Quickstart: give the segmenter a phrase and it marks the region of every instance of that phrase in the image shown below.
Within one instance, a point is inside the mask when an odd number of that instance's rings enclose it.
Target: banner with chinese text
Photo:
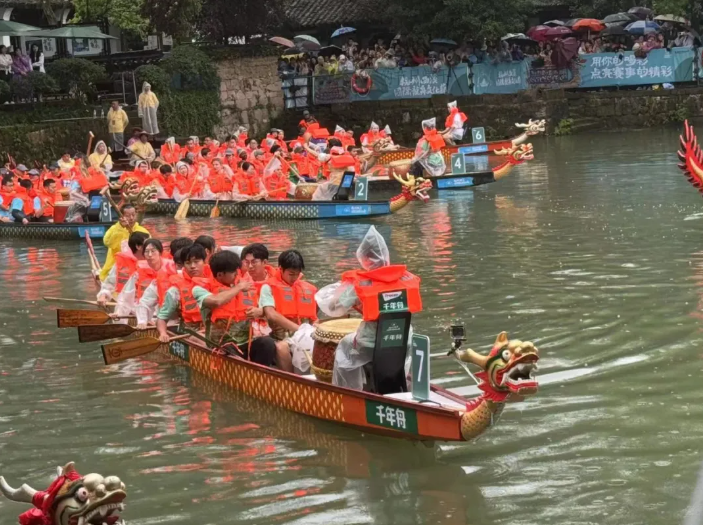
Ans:
[[[501,94],[514,93],[518,91],[527,89],[527,79],[528,75],[529,61],[524,60],[517,62],[510,62],[494,64],[486,63],[475,64],[472,67],[474,90],[474,94]]]

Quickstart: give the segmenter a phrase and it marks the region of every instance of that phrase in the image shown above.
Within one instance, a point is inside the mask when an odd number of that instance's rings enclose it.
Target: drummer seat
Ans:
[[[384,395],[404,392],[408,392],[405,374],[405,363],[411,319],[411,313],[407,311],[383,313],[379,316],[376,334],[376,343],[374,348],[372,366],[372,388],[375,393]]]

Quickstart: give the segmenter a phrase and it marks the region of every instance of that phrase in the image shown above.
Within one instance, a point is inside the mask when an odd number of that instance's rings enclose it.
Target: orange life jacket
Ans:
[[[137,259],[132,253],[120,252],[115,255],[116,282],[115,287],[115,292],[120,293],[128,281],[137,270]]]
[[[160,153],[162,158],[169,164],[175,164],[180,160],[181,156],[181,149],[180,145],[176,144],[164,143],[162,147]]]
[[[267,192],[268,192],[269,198],[277,200],[281,200],[286,199],[289,182],[288,178],[283,174],[279,172],[275,172],[264,178],[264,185]]]
[[[213,309],[211,313],[211,320],[214,322],[219,320],[239,322],[247,320],[246,311],[257,306],[257,294],[254,288],[246,292],[241,292],[230,302],[222,306]],[[230,289],[230,287],[221,284],[213,279],[210,290],[214,295]],[[242,277],[238,275],[235,285],[239,283],[242,279],[251,280],[249,275]]]
[[[258,175],[251,176],[241,171],[235,176],[235,183],[239,194],[244,195],[257,195],[260,191],[260,179]]]
[[[157,283],[157,295],[158,293],[158,287],[159,279],[168,283],[168,279],[175,274],[175,265],[163,261],[161,267],[158,272],[154,270],[144,261],[138,261],[137,266],[136,299],[139,300],[143,295],[145,290],[151,285],[155,279]],[[163,292],[165,298],[165,293],[168,289],[168,287]]]
[[[411,313],[422,312],[422,303],[420,293],[420,278],[409,272],[405,265],[391,265],[368,271],[356,270],[345,272],[342,276],[342,281],[352,283],[359,299],[362,304],[362,313],[364,321],[377,321],[380,315],[379,306],[379,294],[386,292],[405,290],[407,294],[408,308]]]
[[[189,324],[194,323],[202,323],[202,318],[198,304],[193,295],[192,290],[195,285],[199,284],[184,271],[182,275],[171,275],[170,280],[171,284],[179,289],[181,315],[184,322]]]
[[[450,128],[453,126],[455,117],[459,113],[462,125],[468,120],[467,116],[462,112],[460,112],[458,108],[454,107],[456,108],[452,108],[450,115],[446,118],[445,123],[445,128]]]
[[[424,133],[424,138],[428,143],[432,152],[437,152],[441,150],[445,146],[445,142],[442,136],[438,133],[436,129],[428,131]]]
[[[100,190],[109,184],[108,180],[104,173],[99,169],[92,167],[88,169],[88,176],[80,176],[78,179],[82,192],[87,194],[92,191]]]
[[[208,182],[211,192],[217,194],[231,191],[233,185],[231,181],[227,178],[224,171],[218,172],[212,170]]]
[[[270,286],[275,303],[275,308],[278,313],[289,319],[299,323],[302,319],[317,320],[317,307],[315,299],[316,287],[310,283],[299,278],[292,286],[283,281],[282,276],[282,271],[279,269],[265,282]]]
[[[43,190],[37,192],[37,195],[40,199],[43,207],[43,217],[53,217],[54,215],[55,204],[58,199],[59,195],[55,193],[51,194],[47,192]]]
[[[350,167],[355,167],[356,163],[355,159],[350,153],[346,153],[341,155],[333,155],[329,162],[331,167],[338,170],[343,169]]]

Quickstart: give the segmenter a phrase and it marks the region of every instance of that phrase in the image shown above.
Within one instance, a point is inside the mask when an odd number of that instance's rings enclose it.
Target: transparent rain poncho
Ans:
[[[349,334],[342,339],[336,349],[332,384],[359,390],[363,389],[365,382],[364,366],[372,361],[376,337],[377,322],[362,322],[355,333]],[[347,314],[356,307],[362,307],[352,284],[347,282],[336,282],[319,290],[315,297],[319,308],[327,315],[331,317],[341,317]],[[368,271],[390,265],[390,254],[385,240],[373,226],[368,231],[357,250],[356,255],[361,268]]]

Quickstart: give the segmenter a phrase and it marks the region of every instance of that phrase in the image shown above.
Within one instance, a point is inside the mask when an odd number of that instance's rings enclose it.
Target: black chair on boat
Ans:
[[[408,392],[405,374],[405,364],[411,320],[411,314],[408,310],[382,313],[379,317],[371,371],[374,392],[383,395],[404,392]]]

